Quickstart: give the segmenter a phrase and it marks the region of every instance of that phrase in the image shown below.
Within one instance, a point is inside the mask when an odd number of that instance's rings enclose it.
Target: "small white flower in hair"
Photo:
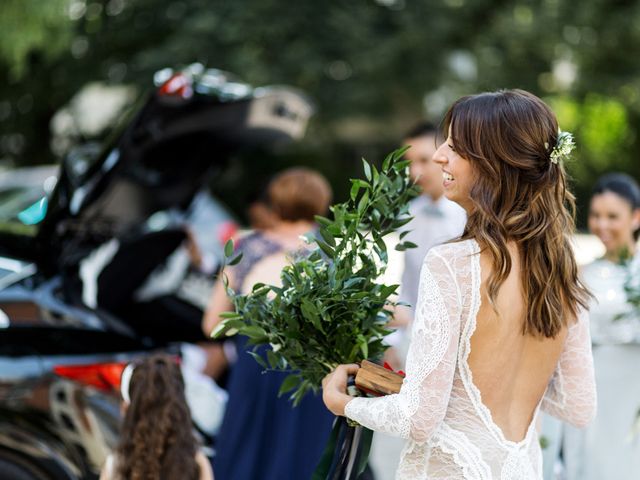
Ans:
[[[550,161],[555,164],[558,164],[559,161],[564,161],[568,159],[575,146],[573,135],[569,132],[559,130],[556,144],[550,154]],[[545,147],[549,148],[548,145],[545,141]]]

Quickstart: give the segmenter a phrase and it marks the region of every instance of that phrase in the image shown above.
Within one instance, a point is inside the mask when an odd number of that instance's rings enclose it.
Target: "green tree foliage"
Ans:
[[[317,158],[337,186],[337,176],[354,173],[358,156],[380,157],[414,121],[426,114],[438,121],[444,108],[459,95],[506,87],[526,88],[542,96],[574,104],[580,149],[574,174],[581,185],[591,184],[598,172],[609,169],[623,170],[640,177],[639,146],[635,133],[640,127],[640,78],[637,74],[640,61],[640,2],[585,0],[578,5],[570,0],[338,0],[287,2],[270,0],[4,0],[0,13],[0,159],[18,164],[39,163],[49,160],[49,123],[52,115],[89,81],[133,84],[146,89],[155,70],[196,61],[236,73],[240,78],[255,85],[283,83],[300,87],[314,99],[318,108],[306,141],[296,153],[296,160]]]
[[[28,58],[33,52],[40,52],[48,58],[54,58],[62,54],[70,44],[73,32],[72,25],[64,16],[70,3],[66,0],[50,0],[43,2],[36,0],[4,0],[0,14],[0,28],[2,32],[2,40],[0,44],[0,57],[8,68],[10,78],[19,79],[25,75]]]
[[[594,180],[601,175],[613,169],[634,172],[637,162],[632,151],[633,137],[629,121],[629,113],[620,100],[594,93],[590,93],[580,102],[571,97],[561,96],[546,99],[557,114],[560,123],[564,129],[573,132],[576,138],[577,150],[567,167],[574,180],[579,209],[584,214],[587,209],[586,202],[590,195],[590,190]]]

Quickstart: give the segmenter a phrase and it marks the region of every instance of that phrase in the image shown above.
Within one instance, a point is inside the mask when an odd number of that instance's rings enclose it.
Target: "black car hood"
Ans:
[[[68,157],[63,163],[57,185],[50,199],[48,209],[37,236],[41,263],[61,255],[82,254],[76,246],[100,243],[108,238],[121,235],[139,226],[154,212],[174,207],[185,208],[205,182],[228,162],[232,155],[243,149],[267,146],[302,137],[312,108],[308,99],[296,90],[285,87],[265,87],[253,89],[239,83],[217,83],[216,88],[198,89],[197,80],[192,80],[193,93],[185,98],[179,95],[163,93],[164,85],[144,100],[125,124],[88,167]]]

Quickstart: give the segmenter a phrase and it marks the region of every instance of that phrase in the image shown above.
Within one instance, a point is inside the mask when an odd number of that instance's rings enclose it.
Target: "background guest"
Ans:
[[[441,167],[432,159],[437,147],[437,131],[433,125],[426,123],[420,123],[407,133],[403,141],[403,146],[411,146],[404,155],[410,162],[410,175],[422,190],[422,194],[410,202],[410,213],[414,218],[406,227],[412,231],[404,238],[416,244],[418,248],[408,249],[405,253],[405,261],[401,284],[400,300],[410,304],[409,310],[400,308],[397,317],[401,323],[409,323],[414,315],[417,301],[420,272],[427,251],[432,247],[458,237],[462,234],[466,221],[466,215],[462,207],[444,197],[443,177]]]
[[[598,410],[595,420],[585,432],[565,425],[562,429],[562,442],[552,442],[547,458],[554,455],[561,446],[566,480],[592,480],[608,478],[619,480],[636,478],[640,469],[640,441],[631,439],[631,433],[640,404],[640,377],[637,372],[640,361],[640,319],[632,313],[624,288],[629,272],[627,267],[637,253],[636,243],[640,232],[640,189],[634,179],[623,173],[610,173],[599,178],[593,188],[589,208],[588,225],[590,231],[598,237],[605,247],[605,255],[582,268],[583,280],[595,296],[591,306],[591,326],[596,384],[598,393]],[[546,479],[554,478],[550,468],[546,468]],[[550,434],[552,440],[558,437]]]
[[[312,395],[306,396],[296,408],[286,396],[278,397],[279,387],[288,373],[265,371],[247,351],[246,338],[239,338],[236,342],[238,355],[236,363],[232,365],[228,383],[229,401],[221,429],[216,441],[215,472],[218,478],[240,480],[296,480],[310,478],[322,454],[332,425],[333,417],[324,407],[320,398]],[[328,182],[318,173],[306,168],[293,168],[280,173],[270,182],[267,192],[267,203],[271,212],[270,221],[241,241],[237,249],[244,254],[240,264],[225,270],[230,284],[237,293],[247,293],[256,282],[280,285],[280,272],[293,255],[303,254],[307,246],[300,237],[314,229],[314,216],[326,214],[332,195]],[[220,279],[216,285],[203,320],[203,329],[208,335],[220,321],[220,313],[233,309]],[[265,355],[266,349],[258,349],[259,354]]]

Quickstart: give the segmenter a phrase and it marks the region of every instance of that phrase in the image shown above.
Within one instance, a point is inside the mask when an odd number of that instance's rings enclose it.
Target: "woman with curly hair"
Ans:
[[[154,355],[130,364],[123,371],[121,387],[125,412],[120,442],[114,454],[108,456],[99,480],[213,480],[210,462],[199,449],[193,432],[191,418],[184,394],[184,383],[179,366],[174,359],[165,355]]]
[[[468,220],[460,240],[431,248],[423,262],[417,306],[403,384],[400,393],[379,398],[351,397],[345,393],[348,375],[357,373],[358,365],[341,365],[324,380],[325,405],[336,415],[344,415],[369,428],[407,438],[396,479],[541,480],[543,461],[535,423],[541,409],[578,427],[585,427],[595,415],[596,395],[587,309],[590,295],[580,281],[570,242],[574,227],[573,204],[562,162],[573,146],[570,135],[559,131],[555,115],[538,97],[521,90],[509,90],[464,97],[455,102],[445,117],[445,139],[432,158],[442,168],[445,196],[466,209]]]

